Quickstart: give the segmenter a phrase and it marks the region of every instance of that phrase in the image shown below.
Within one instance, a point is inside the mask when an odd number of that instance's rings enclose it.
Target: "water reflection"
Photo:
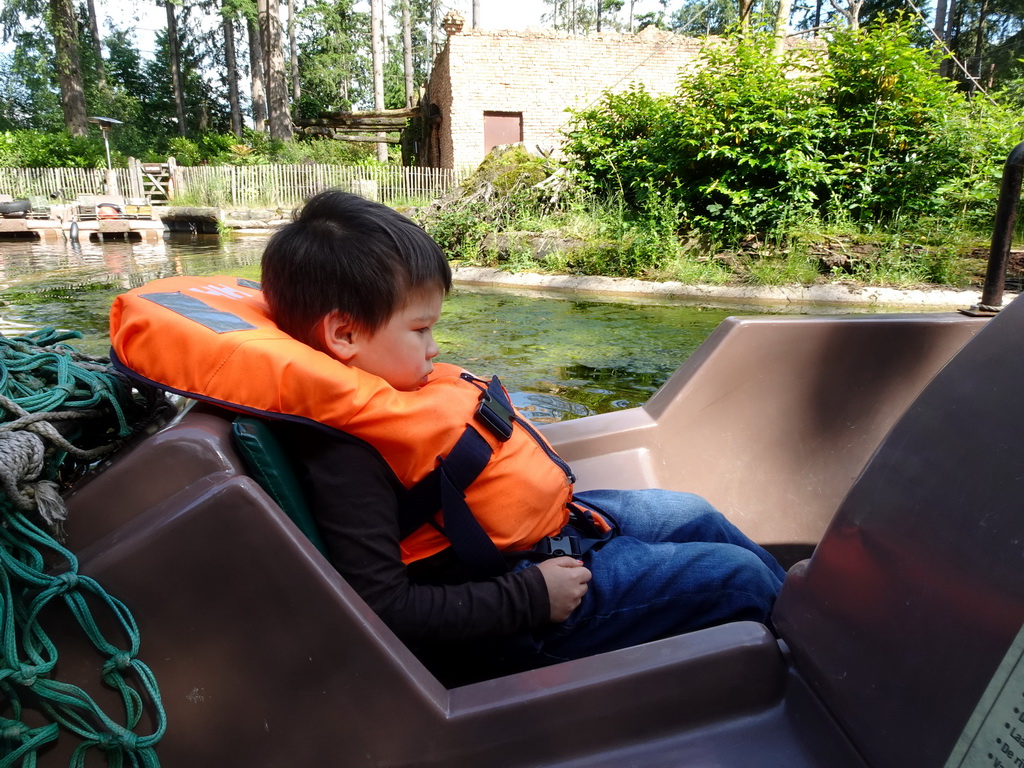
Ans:
[[[726,316],[749,311],[665,301],[658,304],[553,296],[535,293],[459,288],[448,299],[436,335],[442,350],[440,360],[459,364],[481,375],[499,374],[512,394],[515,404],[535,422],[555,421],[636,406],[644,402]],[[106,354],[108,347],[108,311],[115,295],[156,278],[177,275],[228,274],[257,279],[265,237],[172,236],[155,242],[81,242],[0,241],[0,331],[11,336],[47,326],[81,331],[85,338],[75,346],[91,354]]]
[[[91,354],[105,354],[108,347],[108,314],[111,301],[117,294],[157,278],[175,275],[227,273],[256,277],[264,239],[250,240],[239,238],[227,248],[215,235],[130,242],[119,240],[68,242],[50,242],[30,240],[0,241],[0,331],[8,335],[47,326],[77,330],[85,336],[76,346]]]

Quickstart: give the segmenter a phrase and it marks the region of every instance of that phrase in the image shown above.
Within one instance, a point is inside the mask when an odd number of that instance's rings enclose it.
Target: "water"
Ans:
[[[643,304],[626,301],[457,288],[447,301],[436,335],[442,350],[439,359],[464,366],[479,375],[499,374],[517,406],[536,422],[554,421],[637,406],[645,401],[725,317],[751,310],[701,307],[680,302]],[[264,237],[173,236],[156,242],[48,243],[33,241],[0,241],[0,332],[11,336],[48,326],[81,331],[85,337],[74,346],[90,354],[105,355],[108,350],[107,314],[114,296],[155,278],[186,274],[230,274],[257,280]]]

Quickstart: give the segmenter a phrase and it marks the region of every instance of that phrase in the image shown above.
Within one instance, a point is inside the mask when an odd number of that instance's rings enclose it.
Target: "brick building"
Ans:
[[[570,117],[566,109],[585,107],[596,102],[604,91],[624,91],[633,83],[642,83],[652,94],[673,92],[681,71],[693,62],[705,42],[648,28],[634,35],[613,33],[574,37],[562,33],[536,30],[492,32],[480,30],[451,31],[446,45],[436,58],[423,102],[432,118],[419,159],[421,165],[452,168],[477,165],[493,146],[521,141],[529,150],[559,151],[562,129]]]

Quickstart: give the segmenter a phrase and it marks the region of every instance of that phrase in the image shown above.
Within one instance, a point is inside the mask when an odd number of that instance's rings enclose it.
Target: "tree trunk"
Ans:
[[[293,136],[288,100],[288,94],[282,46],[282,29],[279,11],[279,0],[258,0],[259,20],[264,53],[270,137],[289,142]]]
[[[753,5],[753,0],[739,0],[739,22],[741,31],[745,36],[749,31],[750,17]]]
[[[299,63],[298,50],[296,42],[295,4],[295,0],[288,0],[289,23],[288,28],[290,64],[290,69],[292,84],[292,95],[293,103],[297,104],[301,97],[301,87],[299,75]]]
[[[231,132],[238,137],[242,137],[242,122],[238,84],[238,73],[234,37],[234,27],[231,13],[226,2],[222,5],[225,55],[227,74]]]
[[[480,20],[479,17],[479,0],[472,0],[472,28],[474,29],[478,28]]]
[[[60,89],[62,110],[66,129],[71,135],[84,136],[88,134],[88,127],[76,24],[71,0],[50,0],[52,30],[56,51],[55,66]]]
[[[102,93],[107,93],[107,84],[106,80],[105,67],[102,54],[102,41],[100,37],[94,0],[88,0],[87,5],[91,38],[96,53],[97,81],[98,90]]]
[[[402,7],[403,62],[405,82],[406,107],[412,107],[415,102],[415,89],[413,67],[411,21],[410,0],[402,0]]]
[[[779,0],[775,24],[775,37],[773,49],[773,57],[778,58],[783,55],[785,48],[785,42],[789,32],[789,19],[792,0]]]
[[[261,133],[266,130],[267,108],[263,61],[263,53],[261,39],[257,23],[251,19],[247,19],[247,27],[249,43],[251,88],[252,113],[254,130]]]
[[[186,136],[186,125],[180,59],[179,40],[174,6],[171,0],[164,0],[167,18],[167,40],[170,62],[174,103],[179,135],[183,137]]]
[[[850,27],[853,30],[859,30],[859,17],[865,0],[851,0],[850,5],[850,13],[849,17]]]
[[[599,33],[601,32],[602,24],[602,12],[603,0],[596,0],[596,32]]]
[[[947,0],[938,0],[936,7],[933,30],[935,35],[939,40],[943,40],[944,36],[947,11]]]
[[[978,19],[978,25],[975,42],[974,51],[974,57],[976,62],[975,71],[969,86],[969,91],[973,93],[978,88],[982,73],[982,57],[984,42],[984,28],[987,17],[989,6],[988,0],[981,0]]]
[[[847,20],[849,28],[855,31],[859,29],[859,16],[865,0],[849,0],[849,5],[845,7],[835,0],[830,0],[833,7]]]
[[[371,44],[373,89],[375,110],[384,110],[382,34],[382,0],[370,0],[371,20]],[[385,142],[377,143],[377,159],[381,162],[387,162],[387,148]]]
[[[948,50],[953,54],[953,41],[954,31],[957,27],[957,19],[959,18],[960,8],[957,0],[948,0],[948,9],[945,27],[942,37],[945,45]],[[954,65],[950,58],[944,58],[940,65],[940,73],[944,76],[951,77]]]

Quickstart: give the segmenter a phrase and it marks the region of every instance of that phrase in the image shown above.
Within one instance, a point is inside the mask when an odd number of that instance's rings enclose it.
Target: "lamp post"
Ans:
[[[118,195],[116,177],[113,172],[109,144],[109,132],[112,126],[124,124],[115,118],[101,117],[89,117],[88,122],[99,125],[103,138],[106,152],[107,168],[105,186],[107,194]]]

